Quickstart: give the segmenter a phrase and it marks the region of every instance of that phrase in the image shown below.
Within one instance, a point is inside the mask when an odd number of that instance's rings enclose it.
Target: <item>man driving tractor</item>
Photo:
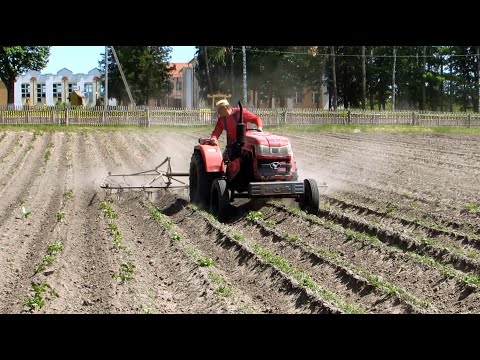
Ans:
[[[227,144],[231,144],[236,138],[237,125],[240,115],[240,108],[232,108],[227,100],[224,99],[217,102],[216,105],[219,116],[215,127],[211,135],[212,144],[218,145],[218,139],[224,129],[227,133]],[[251,123],[255,124],[258,131],[263,131],[263,126],[261,118],[245,109],[243,109],[243,119],[244,123]]]
[[[243,122],[247,128],[253,128],[257,131],[263,132],[263,126],[261,118],[245,109],[236,108],[232,108],[226,99],[224,99],[217,102],[216,105],[219,116],[215,127],[211,135],[211,145],[218,145],[218,139],[225,129],[227,133],[227,145],[225,150],[222,155],[223,156],[223,160],[229,163],[226,173],[229,180],[231,181],[236,177],[240,170],[242,161],[242,150],[240,146],[237,142],[237,126],[241,117],[243,118]]]

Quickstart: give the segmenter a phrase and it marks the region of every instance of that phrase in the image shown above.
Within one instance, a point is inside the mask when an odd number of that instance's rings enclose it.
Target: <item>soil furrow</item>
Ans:
[[[82,313],[109,313],[124,312],[131,309],[129,307],[125,308],[122,301],[118,296],[115,282],[112,277],[119,265],[113,250],[112,242],[105,225],[100,208],[103,192],[98,186],[102,177],[106,175],[106,169],[112,161],[103,153],[99,152],[96,143],[97,134],[93,135],[89,132],[82,135],[78,142],[78,150],[75,155],[80,166],[76,169],[76,174],[74,184],[74,194],[71,211],[79,221],[73,221],[73,225],[68,229],[66,246],[62,255],[64,265],[57,281],[62,285],[60,300],[52,305],[52,309],[66,308],[69,312]],[[74,246],[77,238],[81,239],[81,246]]]
[[[8,159],[14,152],[15,142],[19,142],[22,135],[14,132],[6,132],[8,133],[3,133],[2,139],[0,142],[0,164],[2,164],[2,168],[4,167],[9,159]]]
[[[15,144],[13,144],[5,158],[0,163],[4,163],[3,164],[2,168],[6,169],[0,174],[0,188],[4,188],[0,192],[0,196],[5,192],[9,185],[11,179],[14,174],[20,170],[27,160],[28,156],[34,148],[33,143],[35,142],[32,138],[29,133],[21,132],[23,133],[18,135],[18,140],[15,140]]]
[[[328,220],[335,221],[345,227],[359,232],[363,232],[377,237],[381,241],[387,244],[393,245],[405,251],[413,251],[421,255],[427,255],[445,264],[449,264],[460,271],[469,272],[480,270],[480,264],[476,261],[467,257],[463,254],[456,253],[447,248],[434,246],[427,242],[422,242],[405,234],[405,231],[401,232],[396,231],[389,227],[382,225],[369,222],[368,219],[337,212],[331,209],[325,210],[320,208],[318,216]]]
[[[9,292],[0,306],[0,312],[16,313],[26,310],[23,302],[28,296],[31,289],[32,277],[35,273],[34,269],[40,261],[47,244],[56,240],[55,226],[58,221],[56,215],[61,203],[66,181],[66,174],[67,170],[65,154],[70,144],[63,138],[61,133],[55,133],[51,139],[54,146],[52,158],[47,162],[44,172],[30,188],[28,201],[33,213],[29,215],[30,225],[25,235],[27,239],[15,253],[13,259],[10,263],[10,271],[14,274],[10,278]],[[37,187],[43,191],[34,191]]]
[[[186,253],[184,247],[177,241],[171,238],[166,228],[158,221],[153,218],[144,204],[147,200],[144,193],[129,193],[121,196],[119,200],[114,200],[114,207],[119,215],[118,222],[122,240],[131,252],[131,260],[134,265],[133,278],[128,284],[132,290],[124,297],[129,297],[138,312],[145,308],[154,313],[235,313],[235,306],[227,299],[223,299],[215,293],[215,286],[209,278],[207,270],[200,267],[191,256]],[[187,240],[183,235],[183,242]]]
[[[411,305],[398,298],[393,298],[384,292],[380,292],[365,279],[343,267],[339,266],[316,254],[305,250],[298,246],[292,246],[287,239],[276,231],[259,225],[260,221],[253,221],[253,225],[249,224],[245,221],[237,221],[233,227],[239,232],[244,234],[253,240],[264,246],[274,253],[286,259],[300,269],[311,276],[318,284],[328,291],[345,300],[355,304],[360,307],[366,312],[379,313],[403,313],[420,312],[420,309],[414,311]]]
[[[0,193],[0,228],[5,228],[4,224],[7,218],[11,216],[15,210],[20,209],[21,202],[25,201],[27,206],[29,205],[26,194],[30,192],[33,185],[37,177],[41,176],[41,172],[43,167],[43,158],[47,147],[51,138],[51,133],[50,135],[42,139],[40,146],[35,147],[28,157],[25,158],[25,162],[15,171],[7,181],[4,189]]]
[[[173,172],[188,172],[192,152],[200,137],[209,137],[213,124],[211,128],[180,128],[164,127],[116,129],[80,128],[63,132],[52,128],[40,131],[0,130],[0,304],[0,311],[11,313],[26,311],[38,313],[206,313],[480,313],[480,164],[478,134],[412,134],[352,132],[293,132],[277,127],[267,130],[291,139],[300,179],[312,178],[328,186],[321,189],[319,216],[305,215],[294,201],[254,201],[235,199],[236,212],[225,225],[188,203],[188,192],[126,192],[111,195],[99,186],[108,172],[126,174],[153,169],[170,156]],[[61,245],[53,260],[46,254],[55,242]],[[253,218],[252,210],[261,212],[261,218]],[[43,299],[36,297],[34,291],[43,291]],[[225,146],[225,136],[221,137],[221,148]],[[187,184],[188,178],[179,177]]]
[[[335,306],[316,296],[288,276],[259,258],[251,249],[228,235],[210,222],[196,210],[190,207],[181,206],[181,202],[177,204],[173,204],[164,211],[176,225],[185,230],[189,237],[196,239],[195,245],[202,251],[210,255],[220,269],[226,273],[227,281],[259,301],[272,313],[330,313],[339,311]]]
[[[432,266],[427,262],[423,263],[421,257],[409,256],[396,247],[386,246],[377,239],[368,237],[359,233],[351,233],[339,224],[322,224],[324,220],[320,219],[318,224],[310,221],[283,209],[284,207],[269,203],[261,209],[265,220],[274,221],[278,230],[301,237],[309,245],[340,254],[343,259],[357,268],[377,276],[407,291],[417,298],[425,301],[442,312],[476,312],[479,306],[476,302],[479,296],[479,292],[475,292],[473,287],[462,284],[457,278],[449,277],[440,269]]]
[[[390,227],[397,231],[407,233],[415,238],[422,240],[436,242],[443,245],[446,249],[453,248],[458,248],[460,244],[466,246],[462,249],[456,250],[464,255],[470,252],[477,252],[480,248],[480,239],[471,237],[467,235],[459,233],[458,231],[450,231],[426,226],[412,221],[393,215],[375,210],[362,205],[352,204],[336,198],[325,197],[330,207],[343,211],[350,215],[361,216],[368,221],[374,223],[382,224],[382,226]]]

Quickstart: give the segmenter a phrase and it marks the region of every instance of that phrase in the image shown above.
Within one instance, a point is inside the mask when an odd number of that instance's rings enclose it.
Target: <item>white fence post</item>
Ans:
[[[67,108],[63,111],[65,111],[65,116],[64,125],[68,126],[69,122],[69,113],[68,115],[69,110]]]

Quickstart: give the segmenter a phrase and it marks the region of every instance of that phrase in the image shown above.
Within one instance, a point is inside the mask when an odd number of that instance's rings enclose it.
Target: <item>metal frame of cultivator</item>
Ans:
[[[180,177],[189,176],[189,173],[172,172],[171,165],[171,157],[166,157],[164,161],[153,169],[135,173],[127,174],[113,174],[109,171],[107,176],[103,178],[100,187],[106,190],[107,195],[115,194],[120,195],[124,192],[133,191],[143,191],[148,193],[149,195],[160,190],[186,190],[190,186],[175,177]],[[163,165],[167,169],[161,169]]]

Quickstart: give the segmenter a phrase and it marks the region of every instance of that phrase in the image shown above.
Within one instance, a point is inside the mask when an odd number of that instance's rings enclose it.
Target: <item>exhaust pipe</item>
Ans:
[[[245,141],[246,129],[246,125],[243,121],[243,108],[241,103],[239,100],[238,104],[240,109],[240,116],[239,120],[237,124],[237,141],[239,144],[239,145],[243,147]]]

